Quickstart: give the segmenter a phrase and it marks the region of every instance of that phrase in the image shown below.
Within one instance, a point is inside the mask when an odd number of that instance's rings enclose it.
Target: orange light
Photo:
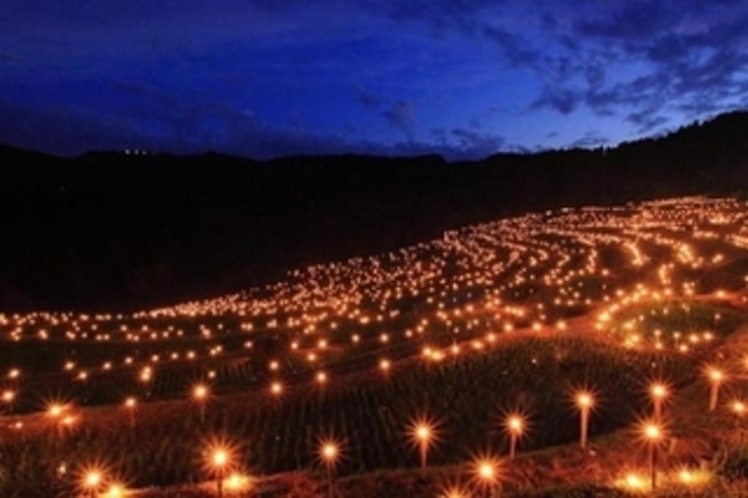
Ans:
[[[105,498],[122,498],[126,496],[126,490],[123,485],[116,483],[112,483],[108,488],[105,494]]]
[[[486,488],[493,486],[497,484],[500,476],[499,461],[489,456],[483,456],[476,458],[473,462],[473,480],[480,486]]]
[[[427,457],[429,449],[438,439],[437,426],[437,422],[426,417],[421,417],[411,421],[409,432],[411,443],[419,449],[420,462],[421,468],[425,468],[427,464]]]
[[[667,397],[669,393],[667,386],[665,384],[655,382],[650,387],[650,393],[653,398],[659,400],[663,399]]]
[[[736,400],[731,403],[731,410],[737,415],[741,417],[745,414],[746,408],[745,403],[739,400]]]
[[[204,400],[208,396],[209,390],[207,386],[203,384],[197,384],[193,389],[193,397],[199,401]]]
[[[643,430],[646,438],[651,441],[655,441],[659,440],[662,436],[662,430],[658,425],[654,424],[647,424]]]
[[[229,460],[229,455],[227,450],[223,448],[217,448],[213,451],[211,461],[212,459],[212,464],[215,468],[219,469],[225,467]]]
[[[340,449],[341,443],[333,439],[329,438],[320,440],[319,451],[318,455],[320,460],[329,468],[335,465],[335,464],[340,457],[341,451]]]
[[[65,408],[64,405],[62,405],[58,403],[53,403],[47,407],[47,413],[50,417],[54,418],[57,418],[61,416]]]
[[[506,430],[511,434],[520,435],[524,433],[525,427],[525,421],[519,414],[513,414],[508,416],[505,423]]]
[[[239,473],[233,473],[224,480],[224,484],[227,489],[231,491],[236,492],[245,490],[249,488],[249,478],[246,476]]]
[[[415,431],[415,437],[420,441],[429,441],[431,434],[431,430],[429,426],[423,425],[419,425]]]
[[[92,468],[85,471],[83,475],[81,484],[83,488],[88,489],[92,491],[96,491],[102,483],[103,479],[103,473],[101,469],[96,468]]]
[[[495,468],[491,463],[487,462],[483,462],[479,464],[478,469],[479,477],[483,480],[487,480],[493,481],[495,478]]]
[[[723,378],[725,377],[724,372],[716,368],[712,367],[709,367],[707,373],[708,377],[711,382],[718,383],[725,379]]]
[[[446,487],[440,492],[439,497],[442,498],[469,498],[467,492],[457,485],[453,485]]]
[[[324,459],[328,461],[330,460],[334,460],[337,456],[338,451],[336,445],[329,443],[323,446],[322,451],[322,455]]]
[[[576,394],[575,399],[576,403],[579,409],[591,409],[594,405],[594,397],[592,393],[587,391],[580,391]]]

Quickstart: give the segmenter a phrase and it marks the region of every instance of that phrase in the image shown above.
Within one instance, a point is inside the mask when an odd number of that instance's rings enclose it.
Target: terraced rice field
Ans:
[[[454,468],[455,486],[467,494],[509,492],[540,486],[544,475],[504,481],[497,469],[519,465],[509,456],[575,442],[587,431],[591,441],[645,420],[677,432],[666,404],[653,413],[652,382],[664,381],[669,402],[681,388],[704,384],[703,409],[709,413],[708,396],[716,397],[715,417],[744,395],[743,350],[724,347],[746,320],[746,279],[748,275],[748,204],[736,200],[689,197],[609,207],[591,207],[534,213],[446,232],[443,237],[394,252],[298,269],[278,283],[219,298],[128,314],[33,313],[0,315],[1,406],[0,431],[0,496],[115,496],[119,493],[141,494],[186,485],[195,493],[282,496],[270,475],[299,471],[320,489],[307,487],[309,493],[367,496],[336,482],[383,469],[430,467]],[[442,483],[423,475],[425,494],[403,490],[399,496],[448,496]],[[584,416],[580,393],[589,394],[589,412]]]

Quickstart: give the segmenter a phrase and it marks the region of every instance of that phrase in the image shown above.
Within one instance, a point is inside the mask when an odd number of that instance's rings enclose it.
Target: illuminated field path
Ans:
[[[521,452],[579,439],[583,427],[582,447],[598,435],[635,422],[633,415],[653,409],[646,390],[650,380],[663,378],[673,391],[697,379],[712,380],[702,406],[716,413],[737,391],[723,389],[714,369],[725,369],[724,385],[736,386],[729,366],[711,364],[712,354],[742,321],[748,265],[748,204],[736,200],[693,197],[607,207],[591,207],[534,213],[445,232],[443,238],[384,254],[298,269],[274,284],[223,297],[130,314],[37,313],[0,315],[1,421],[3,452],[27,460],[43,486],[67,489],[92,479],[82,492],[105,493],[108,485],[140,487],[215,480],[215,493],[232,493],[232,485],[248,487],[246,476],[301,469],[325,474],[325,493],[337,492],[329,453],[320,466],[319,441],[335,441],[335,474],[346,475],[379,468],[456,464],[485,449],[522,461]],[[205,469],[206,449],[216,437],[233,446],[231,466]],[[417,418],[439,422],[438,432],[423,434],[413,452],[408,426]],[[573,394],[584,389],[596,398],[580,420]],[[522,425],[506,425],[506,414],[522,414]],[[667,399],[655,410],[656,420],[670,413]],[[650,426],[649,453],[658,456],[654,432]],[[141,471],[144,460],[161,462],[151,471]],[[471,488],[493,488],[479,478]],[[44,459],[32,457],[40,446],[46,448]]]

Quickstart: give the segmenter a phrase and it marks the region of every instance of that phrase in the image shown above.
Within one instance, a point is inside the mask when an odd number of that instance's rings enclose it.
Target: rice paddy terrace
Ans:
[[[0,496],[404,496],[524,495],[547,486],[584,484],[622,493],[653,488],[649,478],[633,472],[649,467],[669,489],[733,481],[747,461],[733,456],[742,452],[741,401],[746,386],[742,326],[748,319],[745,288],[748,274],[748,204],[739,200],[690,197],[624,205],[539,212],[446,232],[442,238],[389,253],[298,269],[277,283],[228,296],[128,314],[8,313],[0,316]],[[634,426],[642,429],[644,451],[633,450],[615,437]],[[586,466],[601,454],[611,463],[592,471]],[[660,448],[659,469],[652,467],[653,449]],[[559,446],[563,458],[545,453]],[[717,453],[731,457],[714,464]],[[682,414],[699,412],[696,422]]]

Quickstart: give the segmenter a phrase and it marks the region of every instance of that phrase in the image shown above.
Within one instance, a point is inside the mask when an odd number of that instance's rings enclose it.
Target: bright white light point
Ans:
[[[664,398],[667,394],[667,389],[665,385],[658,383],[652,385],[651,389],[651,393],[653,397],[660,399]]]
[[[431,433],[429,427],[425,425],[419,425],[416,430],[416,437],[421,440],[425,440],[429,438]]]
[[[647,438],[651,440],[658,439],[661,435],[661,431],[659,427],[653,424],[649,424],[645,426],[645,431],[644,431]]]
[[[228,459],[228,455],[226,451],[221,449],[214,451],[213,458],[213,464],[217,467],[222,467],[227,463]]]
[[[85,485],[88,487],[95,487],[99,485],[101,481],[101,475],[99,471],[91,471],[86,474],[85,479]]]
[[[518,416],[511,416],[508,420],[508,427],[511,432],[518,433],[522,431],[523,427],[523,423],[522,419]]]
[[[323,456],[326,460],[331,460],[335,458],[336,457],[338,452],[337,448],[334,444],[330,443],[328,443],[323,446],[322,454]]]
[[[579,392],[576,397],[576,402],[580,408],[588,408],[592,407],[594,401],[593,397],[590,393],[586,392]]]
[[[492,480],[495,475],[495,471],[494,466],[487,462],[484,462],[480,464],[479,470],[479,474],[482,479],[487,480]]]
[[[202,399],[206,397],[208,393],[208,389],[207,386],[201,384],[194,387],[193,394],[196,399]]]

